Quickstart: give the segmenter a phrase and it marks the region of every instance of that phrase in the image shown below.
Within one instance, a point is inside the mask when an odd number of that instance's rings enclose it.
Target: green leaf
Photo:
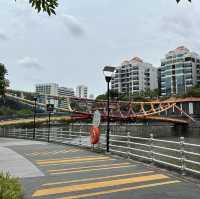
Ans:
[[[59,4],[58,5],[58,0],[29,0],[30,5],[37,11],[38,11],[38,13],[42,11],[47,13],[50,17],[52,13],[53,14],[56,15],[56,11],[55,11]]]

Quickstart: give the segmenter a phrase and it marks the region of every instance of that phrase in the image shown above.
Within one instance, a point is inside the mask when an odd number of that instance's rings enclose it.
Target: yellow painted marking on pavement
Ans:
[[[162,174],[158,174],[156,175],[152,175],[136,177],[121,179],[113,180],[109,181],[97,182],[83,184],[77,185],[72,185],[60,187],[53,188],[49,188],[43,189],[36,191],[33,195],[33,197],[46,196],[63,193],[66,193],[78,191],[89,190],[99,188],[107,187],[116,186],[134,183],[145,182],[151,181],[154,180],[168,179],[169,177]]]
[[[53,154],[64,153],[64,154],[67,153],[71,153],[81,151],[80,149],[76,149],[67,151],[57,152],[53,153]]]
[[[101,167],[99,168],[104,167],[114,166],[125,165],[130,165],[130,163],[126,162],[128,163],[116,163],[112,164],[114,163],[109,164],[95,165],[87,166],[89,165],[85,166],[72,168],[63,169],[59,169],[49,170],[47,171],[53,173],[55,172],[70,171],[84,169],[96,168]]]
[[[108,167],[100,168],[88,169],[78,170],[68,171],[60,172],[50,173],[50,175],[54,175],[69,174],[76,173],[89,172],[93,171],[106,170],[114,169],[123,168],[133,167],[137,165],[121,165],[123,166],[118,166]]]
[[[181,181],[175,180],[174,181],[170,181],[159,183],[154,183],[145,185],[141,185],[132,187],[128,187],[119,189],[110,190],[97,192],[85,194],[76,195],[72,196],[62,197],[64,198],[58,198],[61,199],[73,199],[88,198],[88,197],[104,195],[114,193],[129,191],[134,190],[138,190],[146,188],[150,188],[160,186],[173,184],[178,183],[182,182]]]
[[[96,157],[108,157],[106,156],[101,156],[103,155],[96,156],[98,155],[95,155],[91,156],[79,156],[71,158],[65,158],[68,159],[72,159],[83,158]],[[52,161],[56,161],[61,159],[59,158],[55,158],[57,159],[39,159],[35,161],[40,162]]]
[[[42,152],[38,153],[40,152],[36,153],[28,154],[25,155],[32,156],[47,155],[54,154],[65,153],[63,154],[67,153],[71,153],[81,151],[80,149],[74,149],[72,150],[67,150],[69,151],[65,150],[56,151]]]
[[[55,185],[66,184],[80,182],[91,181],[95,180],[99,180],[113,178],[122,177],[136,175],[146,174],[150,173],[154,173],[154,171],[147,171],[143,172],[140,172],[123,174],[115,175],[100,177],[94,177],[81,179],[68,181],[61,181],[49,183],[42,184],[41,186],[50,186]]]
[[[66,162],[62,163],[60,163],[56,164],[58,163],[47,165],[49,164],[45,165],[41,165],[39,166],[45,167],[56,166],[60,165],[58,166],[65,165],[73,165],[78,164],[78,165],[87,163],[91,163],[96,162],[94,163],[98,162],[109,161],[113,161],[117,159],[108,158],[110,159],[105,159],[95,160],[91,160],[80,162],[68,162],[64,163]]]
[[[30,153],[26,153],[25,155],[31,155],[29,156],[33,155],[47,153],[57,152],[58,150],[50,151],[46,150],[44,150],[40,151],[42,150]],[[67,148],[65,149],[59,150],[60,151],[66,151],[73,150],[77,150],[76,148]],[[81,149],[78,149],[78,151],[79,150]]]
[[[42,165],[50,164],[59,163],[65,163],[74,162],[78,162],[90,160],[94,160],[105,159],[110,159],[110,157],[102,157],[95,156],[91,157],[77,158],[75,158],[61,159],[46,161],[37,161],[37,164]]]

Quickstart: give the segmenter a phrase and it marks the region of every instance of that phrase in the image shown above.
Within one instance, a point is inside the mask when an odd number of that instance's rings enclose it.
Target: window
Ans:
[[[193,59],[191,57],[187,57],[186,56],[185,61],[191,61]]]

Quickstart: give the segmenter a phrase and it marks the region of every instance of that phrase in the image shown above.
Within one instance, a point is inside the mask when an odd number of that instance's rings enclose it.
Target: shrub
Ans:
[[[0,199],[22,199],[22,190],[20,182],[19,182],[18,178],[12,177],[11,177],[9,173],[3,174],[5,173],[0,173]]]

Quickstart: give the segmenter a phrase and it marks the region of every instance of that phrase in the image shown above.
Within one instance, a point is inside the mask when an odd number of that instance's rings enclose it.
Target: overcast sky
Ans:
[[[75,88],[78,84],[86,84],[89,88],[89,92],[96,95],[104,92],[106,87],[102,71],[103,66],[107,64],[116,65],[127,59],[137,56],[157,67],[160,65],[160,60],[168,51],[177,47],[177,46],[184,45],[193,51],[200,53],[200,0],[194,0],[192,4],[184,0],[178,6],[175,0],[59,0],[60,4],[56,16],[48,17],[47,14],[37,14],[35,10],[31,9],[28,0],[17,0],[16,4],[13,0],[0,0],[0,62],[4,63],[8,70],[8,78],[11,83],[11,88],[21,90],[34,91],[34,85],[38,83],[53,82],[57,83],[61,86],[71,87]]]

